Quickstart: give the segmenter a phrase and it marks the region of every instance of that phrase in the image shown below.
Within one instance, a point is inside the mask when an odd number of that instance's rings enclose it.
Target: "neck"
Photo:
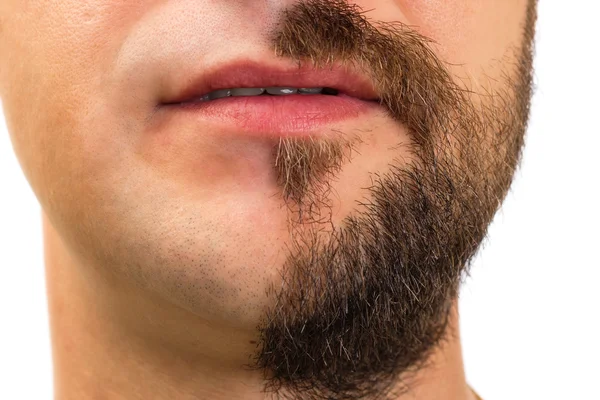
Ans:
[[[252,331],[240,331],[205,320],[165,301],[152,293],[131,287],[124,287],[124,283],[90,261],[84,261],[69,250],[44,215],[44,236],[46,273],[54,371],[55,400],[166,398],[189,399],[208,398],[217,400],[224,399],[264,400],[262,373],[248,368],[255,347],[256,333]],[[458,315],[455,304],[448,329],[448,339],[436,349],[426,367],[419,371],[411,382],[411,390],[397,400],[442,398],[450,400],[473,400],[465,380],[458,329]]]

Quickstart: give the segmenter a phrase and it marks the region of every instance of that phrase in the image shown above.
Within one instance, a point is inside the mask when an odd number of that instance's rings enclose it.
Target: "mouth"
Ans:
[[[300,135],[312,135],[328,125],[381,109],[378,97],[369,79],[345,66],[334,66],[323,69],[316,69],[305,66],[292,65],[280,66],[243,62],[233,64],[202,74],[196,79],[186,80],[185,85],[172,85],[171,93],[166,93],[158,105],[163,111],[205,126],[209,125],[239,133],[263,136]]]
[[[191,99],[182,101],[179,104],[193,103],[211,101],[229,97],[244,97],[267,96],[279,96],[302,95],[339,95],[339,89],[324,87],[302,88],[291,87],[276,87],[250,88],[246,87],[222,89],[218,89]]]

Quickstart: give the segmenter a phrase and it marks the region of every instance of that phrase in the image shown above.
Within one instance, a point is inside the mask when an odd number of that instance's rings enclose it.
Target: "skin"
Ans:
[[[274,57],[264,38],[282,9],[293,1],[244,2],[190,1],[169,2],[100,0],[84,2],[67,0],[7,1],[0,3],[0,94],[13,145],[23,170],[43,208],[47,276],[54,365],[56,399],[133,398],[264,398],[261,374],[243,367],[253,353],[257,338],[256,325],[273,300],[264,294],[270,285],[277,284],[285,255],[280,249],[289,241],[285,210],[272,194],[277,186],[269,165],[269,143],[186,122],[151,117],[155,106],[176,80],[242,55],[258,60]],[[375,21],[401,21],[435,41],[433,48],[437,56],[448,63],[453,77],[471,90],[482,93],[496,90],[504,71],[499,67],[514,60],[510,50],[520,46],[527,0],[454,1],[357,1]],[[337,224],[351,213],[369,179],[367,171],[383,171],[391,158],[411,156],[406,150],[389,150],[399,139],[409,141],[409,134],[382,113],[334,124],[331,128],[342,131],[365,131],[360,155],[343,168],[333,188],[339,194],[332,208],[332,223]],[[401,399],[472,399],[463,374],[455,300],[448,327],[448,339],[434,351],[427,366],[418,372],[413,389]]]

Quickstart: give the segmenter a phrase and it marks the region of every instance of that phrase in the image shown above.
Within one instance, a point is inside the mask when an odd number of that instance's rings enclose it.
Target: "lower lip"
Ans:
[[[196,119],[198,123],[205,124],[209,123],[232,129],[247,134],[259,136],[280,136],[291,135],[295,136],[312,135],[322,128],[334,123],[356,118],[366,113],[378,110],[381,106],[376,101],[366,101],[340,94],[336,95],[304,95],[229,97],[205,102],[164,104],[164,111],[179,114],[186,118]]]

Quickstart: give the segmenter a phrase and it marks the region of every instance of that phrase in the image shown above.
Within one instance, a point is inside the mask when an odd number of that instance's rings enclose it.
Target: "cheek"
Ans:
[[[152,6],[154,0],[138,1],[106,0],[56,0],[16,1],[0,1],[0,11],[11,18],[0,18],[0,80],[2,101],[6,120],[16,152],[25,174],[36,192],[40,192],[53,178],[63,173],[61,164],[75,165],[81,145],[75,131],[86,111],[86,103],[98,95],[98,88],[94,85],[109,69],[115,52],[140,13]]]
[[[396,17],[391,17],[392,12],[386,11],[387,16],[381,15],[384,20],[400,20],[415,28],[422,34],[432,39],[435,43],[435,49],[443,60],[451,63],[484,67],[504,56],[508,48],[520,43],[522,27],[528,0],[374,0],[360,2],[365,9],[381,8],[388,10],[395,8]]]
[[[432,46],[440,59],[448,63],[447,67],[457,79],[457,83],[477,93],[485,93],[498,90],[505,83],[504,74],[510,71],[506,69],[518,55],[523,39],[523,32],[529,0],[392,0],[407,18],[406,22],[434,41]],[[473,101],[478,101],[477,95]]]

